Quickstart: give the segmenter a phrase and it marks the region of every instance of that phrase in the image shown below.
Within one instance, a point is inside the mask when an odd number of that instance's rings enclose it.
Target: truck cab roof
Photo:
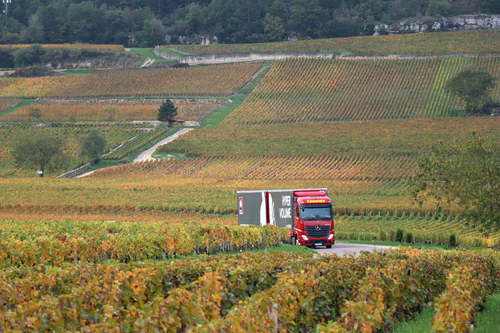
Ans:
[[[307,205],[329,204],[331,204],[331,199],[325,196],[309,196],[307,197],[298,197],[297,200],[297,204],[300,205],[304,204]]]

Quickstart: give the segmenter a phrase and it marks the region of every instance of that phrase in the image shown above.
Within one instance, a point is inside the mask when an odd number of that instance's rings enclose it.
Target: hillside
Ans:
[[[428,34],[411,34],[376,36],[366,36],[339,38],[304,40],[289,42],[260,43],[244,44],[184,45],[171,46],[178,50],[193,54],[216,54],[262,52],[331,52],[360,55],[386,55],[390,54],[417,55],[480,53],[497,53],[500,49],[500,33],[496,30],[482,30],[478,31],[446,32],[436,32]]]
[[[88,75],[0,79],[4,123],[1,129],[4,145],[1,163],[2,177],[28,176],[32,173],[15,169],[10,153],[21,137],[40,130],[67,139],[68,169],[84,163],[77,153],[77,140],[93,128],[105,133],[109,142],[107,150],[136,137],[122,148],[107,157],[102,166],[118,165],[94,173],[89,177],[77,180],[30,179],[2,180],[2,186],[16,195],[0,197],[0,210],[7,216],[51,216],[51,209],[70,218],[81,220],[83,215],[106,216],[129,220],[132,210],[136,219],[175,212],[203,214],[229,214],[227,223],[236,223],[234,212],[234,192],[244,189],[307,187],[329,187],[339,216],[379,214],[400,217],[410,214],[435,214],[432,202],[421,208],[413,205],[407,194],[407,186],[416,172],[418,159],[440,140],[464,139],[474,130],[487,137],[498,137],[500,126],[498,117],[463,117],[462,104],[442,91],[444,82],[467,66],[479,66],[499,77],[499,55],[464,57],[411,57],[404,59],[292,59],[263,64],[251,63],[153,69],[96,71]],[[211,126],[197,129],[158,149],[156,155],[164,161],[120,165],[145,144],[151,145],[167,135],[165,129],[121,122],[153,119],[164,97],[178,95],[174,102],[179,108],[179,118],[202,121],[208,117]],[[451,34],[428,34],[419,38],[431,45]],[[466,43],[476,32],[457,34],[457,40]],[[413,37],[403,36],[400,45],[411,45]],[[500,84],[491,93],[494,100],[499,101]],[[479,237],[465,228],[459,235]],[[350,234],[354,231],[346,225],[338,230]],[[454,216],[457,208],[452,205],[447,213]],[[384,45],[372,37],[373,43],[382,49]],[[193,198],[188,202],[183,199],[187,193]],[[63,196],[58,190],[61,186],[66,189]],[[95,126],[89,122],[105,121]],[[49,176],[62,172],[55,169]],[[18,102],[18,108],[8,108]],[[40,111],[35,118],[33,109]],[[40,98],[35,101],[21,98]],[[210,96],[220,96],[217,101]]]
[[[269,73],[254,90],[241,106],[224,121],[229,124],[242,125],[308,122],[422,118],[450,116],[453,109],[462,108],[457,99],[443,92],[443,84],[466,66],[477,66],[485,69],[497,78],[500,74],[499,57],[454,57],[450,58],[413,59],[337,60],[300,59],[279,61],[274,64]],[[492,94],[493,100],[500,101],[500,84],[497,85]]]

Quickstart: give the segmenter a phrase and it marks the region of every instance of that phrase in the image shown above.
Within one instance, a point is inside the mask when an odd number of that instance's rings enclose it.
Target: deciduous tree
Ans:
[[[82,138],[79,143],[80,153],[81,156],[87,158],[88,162],[94,163],[98,161],[105,150],[107,145],[107,139],[98,132],[96,131],[91,131],[88,135]]]
[[[466,111],[471,114],[480,114],[484,112],[484,105],[488,103],[491,99],[489,93],[491,89],[495,87],[496,78],[486,71],[482,69],[471,67],[463,70],[445,83],[445,91],[460,98],[465,104]]]
[[[42,134],[37,134],[39,135],[28,136],[16,146],[12,154],[15,159],[17,167],[30,169],[31,168],[37,168],[42,172],[39,177],[43,177],[46,168],[56,168],[64,165],[65,158],[63,151],[63,143],[60,139]]]

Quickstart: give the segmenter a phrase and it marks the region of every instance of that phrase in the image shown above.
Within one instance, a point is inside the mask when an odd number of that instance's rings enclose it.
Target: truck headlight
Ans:
[[[306,241],[308,240],[308,237],[304,235],[301,235],[302,239]]]
[[[330,234],[328,237],[328,240],[331,240],[334,236],[334,234]]]

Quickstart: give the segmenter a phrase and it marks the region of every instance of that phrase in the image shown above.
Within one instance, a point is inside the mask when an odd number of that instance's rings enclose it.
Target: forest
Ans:
[[[179,43],[179,36],[189,37],[194,42],[202,36],[214,42],[229,44],[282,41],[290,37],[302,39],[344,37],[373,34],[373,25],[382,22],[387,24],[410,19],[426,20],[460,14],[500,14],[500,1],[494,0],[288,0],[136,0],[99,0],[89,1],[67,0],[12,0],[5,14],[5,7],[0,17],[0,23],[3,28],[0,33],[0,44],[35,43],[74,43],[117,44],[146,47],[171,43]]]

